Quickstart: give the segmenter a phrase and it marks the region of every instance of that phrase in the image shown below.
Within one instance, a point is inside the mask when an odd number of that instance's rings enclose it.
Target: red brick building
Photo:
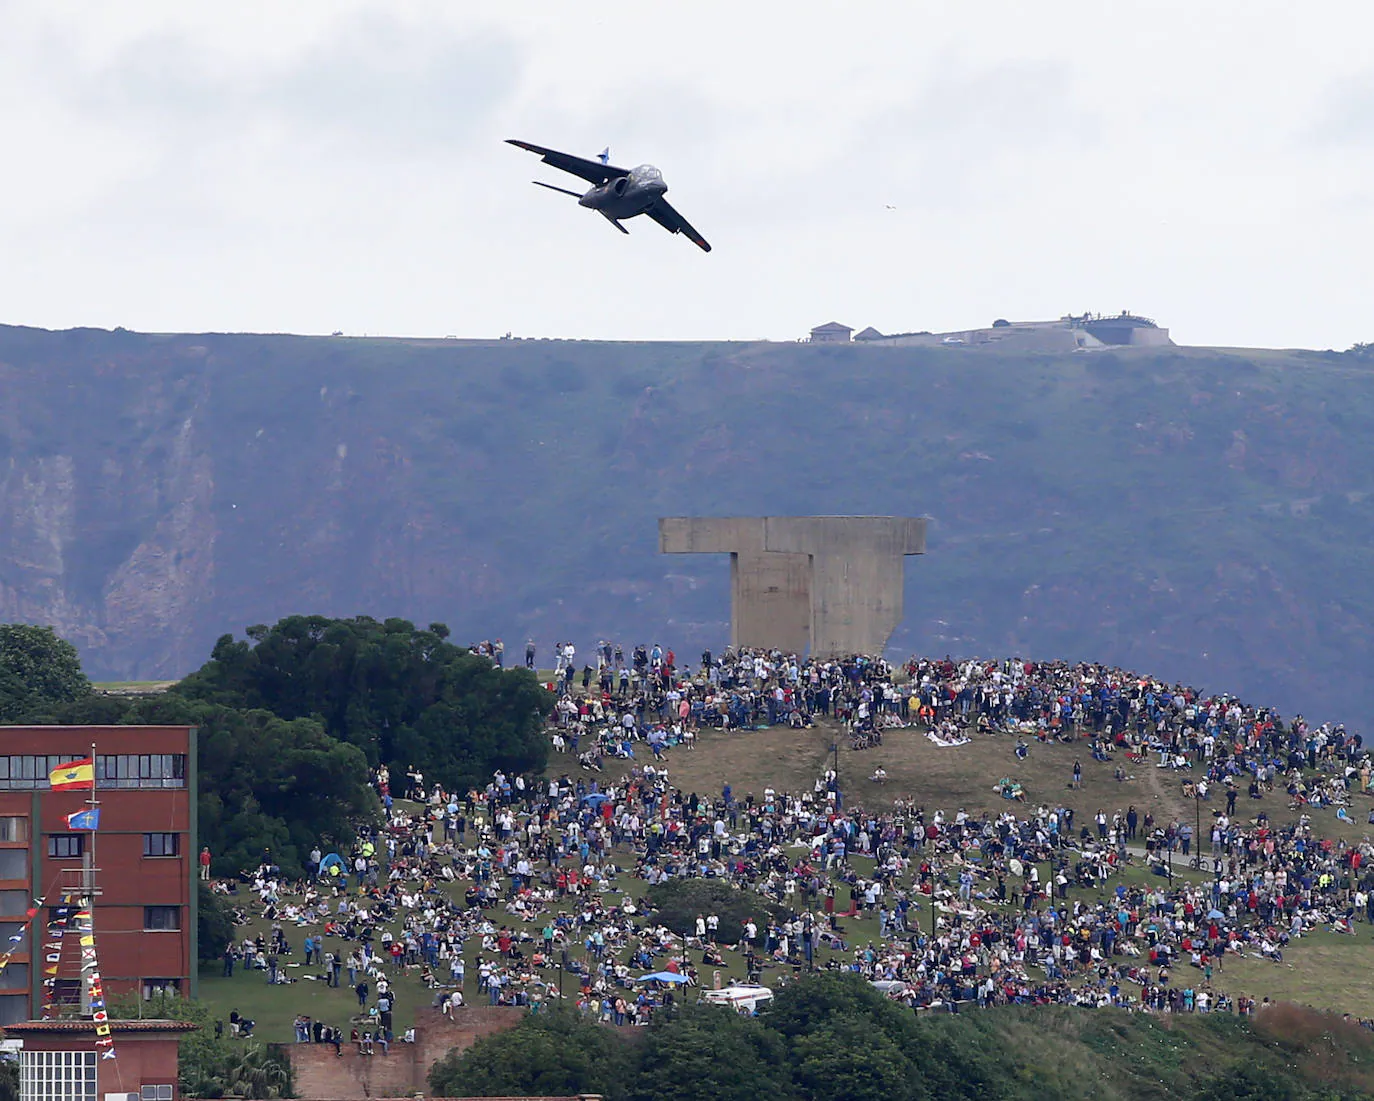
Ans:
[[[110,1022],[117,1057],[102,1061],[97,1053],[94,1021],[84,1020],[33,1021],[5,1027],[6,1038],[23,1041],[20,1056],[20,1099],[28,1101],[178,1101],[178,1040],[197,1026],[189,1022],[153,1019]]]
[[[65,889],[77,891],[88,873],[96,887],[92,916],[101,976],[107,996],[136,991],[146,997],[160,987],[195,995],[197,910],[196,741],[191,727],[0,727],[0,948],[23,927],[26,910],[41,896],[47,903],[0,979],[0,1026],[39,1018],[44,998],[44,934]],[[51,791],[48,773],[66,762],[90,756],[94,745],[98,831],[72,830],[65,816],[86,808],[91,791]],[[74,980],[78,974],[64,945],[62,968]]]

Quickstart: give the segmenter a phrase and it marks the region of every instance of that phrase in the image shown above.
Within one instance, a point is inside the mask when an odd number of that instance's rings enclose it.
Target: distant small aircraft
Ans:
[[[595,162],[515,139],[507,139],[508,143],[540,155],[544,163],[584,179],[594,186],[582,193],[533,180],[536,185],[576,197],[581,205],[598,211],[622,233],[630,232],[620,223],[625,219],[645,214],[673,234],[682,233],[704,251],[711,252],[711,246],[663,197],[667,189],[659,170],[647,164],[628,170],[610,165],[608,147]]]

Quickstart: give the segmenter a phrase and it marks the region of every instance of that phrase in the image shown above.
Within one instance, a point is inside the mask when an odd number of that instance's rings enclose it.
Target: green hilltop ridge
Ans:
[[[1374,361],[1356,353],[1155,348],[1021,355],[965,349],[782,344],[396,340],[250,335],[169,335],[0,327],[0,620],[51,623],[78,647],[96,680],[176,679],[198,665],[218,635],[307,606],[333,616],[360,610],[450,623],[457,638],[504,637],[511,653],[533,635],[545,657],[554,638],[663,641],[685,654],[725,641],[728,568],[723,560],[656,553],[659,515],[878,513],[931,516],[928,554],[908,562],[906,616],[891,651],[1099,660],[1368,729],[1374,711],[1370,666],[1374,617]]]

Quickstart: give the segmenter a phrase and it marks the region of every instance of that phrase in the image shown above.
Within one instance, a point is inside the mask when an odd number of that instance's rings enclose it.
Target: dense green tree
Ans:
[[[265,855],[292,874],[300,872],[303,855],[318,843],[322,848],[346,847],[353,840],[357,823],[377,814],[377,802],[369,786],[365,758],[358,748],[330,738],[318,722],[308,719],[285,720],[262,710],[244,712],[217,706],[190,709],[198,728],[201,791],[200,820],[203,843],[210,845],[216,871],[225,874],[256,865]]]
[[[30,721],[55,707],[90,695],[91,686],[82,669],[79,656],[74,646],[58,636],[51,627],[16,624],[0,624],[0,722]]]
[[[405,619],[333,619],[317,616],[291,616],[272,626],[249,627],[246,642],[226,635],[217,642],[209,662],[172,689],[177,695],[242,710],[266,710],[285,720],[316,719],[330,736],[359,748],[370,765],[386,764],[396,771],[413,765],[449,786],[481,785],[499,768],[509,772],[542,770],[549,751],[542,724],[553,701],[528,670],[498,670],[491,662],[446,641],[447,629],[440,623],[422,631]]]
[[[230,911],[220,896],[214,893],[205,882],[200,882],[198,894],[198,933],[197,942],[200,961],[212,961],[220,958],[234,936],[234,928]]]
[[[575,1095],[581,1093],[598,1093],[614,1101],[624,1096],[624,1086],[632,1071],[634,1053],[615,1031],[584,1019],[568,1008],[548,1008],[524,1018],[516,1028],[481,1039],[463,1052],[451,1052],[431,1068],[428,1081],[435,1096]]]
[[[783,1101],[794,1096],[785,1040],[755,1020],[743,1018],[727,1007],[699,1005],[686,1008],[665,1023],[655,1025],[643,1045],[632,1096],[635,1101],[756,1101],[759,1097]]]
[[[887,999],[859,975],[849,973],[819,973],[804,978],[781,989],[766,1010],[766,1021],[769,1027],[790,1038],[811,1033],[840,1020],[862,1020],[869,1031],[881,1032],[900,1044],[915,1034],[915,1022],[912,1014]]]
[[[798,1075],[808,1059],[815,1065],[807,1072],[810,1091],[819,1080],[821,1052],[805,1045],[796,1048],[797,1041],[826,1032],[847,1036],[846,1045],[863,1047],[862,1037],[877,1049],[899,1054],[907,1061],[901,1073],[911,1080],[912,1097],[977,1098],[987,1101],[1000,1095],[1008,1074],[1003,1053],[994,1044],[981,1049],[975,1041],[982,1039],[956,1017],[918,1021],[910,1011],[885,998],[869,983],[853,973],[818,973],[784,987],[764,1011],[764,1022],[794,1042],[793,1056]],[[855,1089],[864,1081],[878,1084],[894,1066],[874,1067],[871,1080],[862,1068],[845,1069],[842,1056],[835,1055],[836,1063],[824,1072],[838,1077],[852,1072]]]
[[[848,1018],[794,1037],[792,1041],[792,1057],[798,1091],[808,1101],[921,1101],[932,1096],[926,1083],[900,1045],[884,1033],[865,1031],[859,1018]]]
[[[785,917],[784,909],[757,893],[737,890],[719,880],[675,878],[650,887],[646,893],[646,900],[656,910],[655,919],[680,935],[686,936],[694,933],[696,916],[714,913],[720,918],[718,941],[727,944],[736,944],[742,935],[744,922],[751,918],[762,927],[769,919]]]
[[[379,807],[369,783],[366,759],[360,749],[331,738],[317,721],[309,719],[284,720],[265,710],[246,711],[169,692],[130,699],[97,696],[58,708],[53,720],[65,723],[99,722],[114,724],[189,725],[197,728],[199,771],[199,826],[201,843],[210,847],[216,874],[230,874],[258,864],[266,854],[289,874],[300,874],[304,855],[314,846],[345,847],[354,839],[357,824],[377,815]]]

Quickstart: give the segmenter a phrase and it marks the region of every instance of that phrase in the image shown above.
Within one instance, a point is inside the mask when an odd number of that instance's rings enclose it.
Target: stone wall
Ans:
[[[297,1097],[311,1101],[362,1101],[366,1099],[406,1097],[428,1092],[428,1071],[452,1049],[464,1050],[482,1036],[515,1027],[526,1011],[518,1007],[471,1006],[456,1010],[451,1021],[430,1007],[416,1013],[416,1041],[412,1044],[393,1042],[386,1056],[376,1044],[374,1056],[359,1055],[354,1045],[346,1042],[337,1056],[331,1044],[301,1044],[283,1045],[293,1067]]]

